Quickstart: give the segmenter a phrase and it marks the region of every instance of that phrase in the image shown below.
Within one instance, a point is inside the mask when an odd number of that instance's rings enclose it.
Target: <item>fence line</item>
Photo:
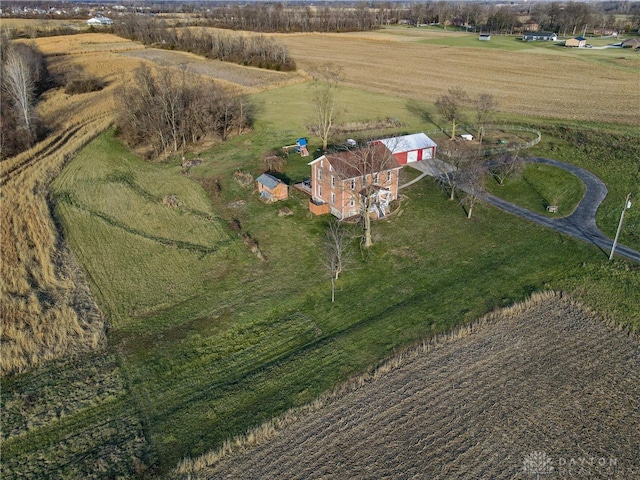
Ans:
[[[501,153],[513,151],[525,148],[530,148],[537,144],[541,141],[541,131],[529,127],[525,127],[513,125],[492,125],[494,124],[484,126],[484,131],[491,130],[520,131],[532,133],[537,136],[532,140],[523,144],[519,144],[516,146],[509,146],[486,149],[481,151],[482,154],[495,153]],[[439,129],[436,129],[425,132],[426,135],[441,134],[439,133],[449,135],[443,127]],[[467,125],[458,125],[457,128],[461,130],[474,131],[478,128]]]

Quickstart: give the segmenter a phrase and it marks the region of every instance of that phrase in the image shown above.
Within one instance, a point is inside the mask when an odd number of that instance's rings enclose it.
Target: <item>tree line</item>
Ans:
[[[294,5],[279,3],[250,3],[242,5],[236,4],[223,5],[209,9],[199,17],[199,23],[221,28],[262,32],[324,32],[367,31],[377,28],[383,24],[384,19],[379,14],[378,10],[370,7],[363,3],[355,5],[343,5],[335,6],[326,4],[321,6],[301,5]]]
[[[39,95],[45,91],[49,82],[49,76],[44,56],[34,45],[10,42],[4,35],[0,39],[0,76],[1,80],[0,111],[0,158],[6,158],[14,155],[32,146],[43,133],[44,127],[36,112],[36,105]]]
[[[393,2],[322,4],[313,6],[277,3],[257,3],[210,6],[202,12],[194,5],[190,11],[196,15],[197,24],[229,29],[262,32],[312,32],[367,31],[391,24],[427,25],[433,24],[504,33],[522,32],[528,20],[533,20],[540,29],[565,34],[574,34],[588,29],[609,28],[624,32],[636,31],[640,25],[640,5],[636,2],[612,2],[590,3],[573,1],[567,2],[547,2],[512,4],[439,1],[405,3]]]
[[[176,72],[170,69],[161,69],[154,71],[144,63],[134,70],[132,82],[125,82],[116,95],[119,105],[119,113],[118,128],[121,138],[131,147],[145,146],[150,148],[153,155],[181,151],[208,136],[214,135],[225,140],[231,131],[241,132],[252,125],[253,109],[244,96],[234,94],[223,88],[214,84],[191,81],[186,71]]]
[[[152,17],[137,15],[130,15],[118,21],[113,28],[115,34],[148,45],[153,45],[161,48],[174,49],[191,52],[208,58],[264,68],[286,71],[295,70],[296,66],[293,58],[289,56],[287,48],[275,38],[259,34],[253,35],[234,32],[209,31],[202,29],[196,33],[192,29],[171,27],[163,20],[158,20]]]

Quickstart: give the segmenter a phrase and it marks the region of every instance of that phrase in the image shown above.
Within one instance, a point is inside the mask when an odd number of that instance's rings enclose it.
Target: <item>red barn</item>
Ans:
[[[374,143],[380,143],[386,146],[391,152],[399,164],[403,165],[409,163],[435,158],[437,144],[424,133],[417,133],[403,136],[388,138],[374,141]]]

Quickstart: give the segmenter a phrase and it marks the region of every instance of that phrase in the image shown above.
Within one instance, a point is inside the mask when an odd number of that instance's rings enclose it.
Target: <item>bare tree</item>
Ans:
[[[195,143],[208,134],[218,134],[224,141],[232,128],[240,131],[249,124],[252,109],[243,98],[215,85],[206,85],[190,82],[185,70],[179,76],[167,69],[160,69],[156,72],[143,64],[134,71],[133,81],[119,91],[117,97],[120,107],[120,119],[119,123],[124,138],[132,145],[149,144],[156,154],[168,151],[176,152],[184,149],[188,143]]]
[[[320,67],[317,71],[313,73],[313,81],[312,85],[313,93],[312,98],[314,106],[314,110],[313,127],[322,141],[322,146],[323,150],[327,150],[328,140],[335,121],[337,113],[337,102],[336,97],[339,84],[342,78],[341,70],[329,64]]]
[[[35,73],[29,64],[28,58],[24,55],[16,48],[8,48],[3,70],[3,86],[6,93],[10,97],[15,108],[18,113],[18,117],[22,127],[31,135],[34,112],[36,93],[36,88]]]
[[[358,202],[362,227],[362,246],[369,249],[373,244],[371,222],[373,212],[380,209],[379,204],[387,201],[385,197],[388,193],[387,186],[391,179],[390,171],[399,165],[387,147],[371,142],[354,151],[357,160],[354,164],[359,180],[356,184],[356,190],[352,192]]]
[[[491,122],[494,116],[497,105],[495,98],[490,94],[481,94],[475,99],[476,115],[478,130],[477,136],[480,144],[482,143],[484,132],[484,127]]]
[[[324,265],[331,280],[331,298],[332,304],[335,300],[335,283],[349,262],[352,253],[351,248],[351,234],[345,225],[337,220],[331,220],[328,225],[326,232],[324,254]]]
[[[524,167],[524,160],[519,155],[519,151],[514,151],[516,152],[503,154],[489,163],[489,169],[491,173],[498,182],[500,186],[504,186],[504,181],[508,178],[520,174]]]
[[[282,172],[286,163],[285,159],[279,155],[273,152],[272,152],[264,156],[263,161],[263,166],[266,171],[271,172]]]
[[[471,218],[474,206],[482,199],[484,192],[484,184],[486,177],[486,169],[483,163],[476,159],[469,162],[461,173],[461,186],[462,196],[460,203],[467,208],[467,218]]]
[[[440,145],[439,151],[443,161],[438,163],[440,170],[439,181],[444,188],[449,191],[449,199],[454,201],[457,190],[465,183],[465,170],[479,161],[479,154],[477,149],[470,142],[464,141],[449,140],[449,141]]]
[[[455,139],[456,125],[460,122],[465,107],[469,101],[469,97],[465,90],[458,86],[449,89],[447,94],[442,95],[437,99],[435,104],[438,111],[443,118],[451,123],[451,140]]]

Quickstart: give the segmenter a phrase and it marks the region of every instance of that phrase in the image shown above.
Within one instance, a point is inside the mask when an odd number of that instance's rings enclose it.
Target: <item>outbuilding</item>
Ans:
[[[256,178],[259,195],[267,202],[275,202],[281,200],[286,200],[288,197],[288,185],[270,174],[265,173]]]
[[[93,17],[86,21],[87,25],[92,26],[110,26],[114,23],[113,22],[110,18],[102,16],[98,16],[100,17]]]
[[[376,140],[372,143],[377,143],[382,144],[389,149],[398,163],[401,165],[435,158],[437,144],[424,133],[413,134]]]
[[[568,38],[565,42],[565,46],[568,47],[573,47],[582,48],[586,47],[587,39],[581,36],[580,36],[569,39]]]
[[[531,32],[523,34],[523,41],[557,41],[557,33],[537,32]]]

